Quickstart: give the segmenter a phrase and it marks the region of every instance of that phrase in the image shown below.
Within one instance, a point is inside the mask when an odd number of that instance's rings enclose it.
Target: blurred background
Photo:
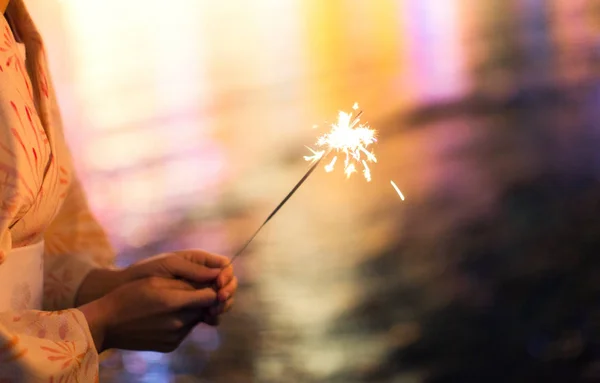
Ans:
[[[302,157],[319,132],[311,127],[335,119],[338,110],[348,110],[358,101],[366,119],[380,134],[371,184],[357,176],[346,181],[342,173],[316,172],[236,263],[241,284],[234,309],[218,329],[200,326],[179,350],[171,354],[122,352],[105,355],[101,382],[407,382],[600,382],[600,183],[600,125],[600,1],[594,0],[130,0],[27,0],[28,6],[45,38],[68,137],[92,206],[119,250],[121,266],[166,250],[195,247],[230,255],[236,250],[308,168]],[[388,180],[397,182],[407,199],[401,202]]]

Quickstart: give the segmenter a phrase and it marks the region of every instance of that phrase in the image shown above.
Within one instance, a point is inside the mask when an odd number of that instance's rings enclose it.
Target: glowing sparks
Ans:
[[[329,172],[333,171],[339,155],[344,156],[344,172],[348,178],[354,173],[358,171],[356,166],[362,166],[362,171],[363,175],[367,181],[371,181],[371,173],[368,162],[377,163],[375,155],[367,148],[372,144],[376,142],[376,132],[367,125],[359,123],[360,112],[355,116],[351,113],[340,111],[337,122],[332,124],[330,132],[318,137],[316,145],[323,150],[314,150],[309,148],[313,155],[303,157],[308,161],[317,161],[323,156],[335,151],[335,156],[330,163],[325,166],[325,170]],[[359,106],[356,102],[352,109],[357,110]]]
[[[390,182],[392,186],[396,191],[400,197],[403,202],[405,200],[404,196],[398,187],[394,182],[395,181],[390,180]]]
[[[362,160],[363,168],[363,174],[366,180],[369,182],[371,181],[371,176],[370,169],[368,166],[368,165],[365,160]]]
[[[332,172],[334,169],[335,164],[337,161],[337,156],[335,156],[329,164],[325,166],[325,167],[326,172]]]
[[[310,156],[304,156],[304,159],[307,161],[314,162],[320,159],[325,153],[325,151],[324,150],[320,151],[316,151],[309,147],[307,147],[312,153],[312,155]]]

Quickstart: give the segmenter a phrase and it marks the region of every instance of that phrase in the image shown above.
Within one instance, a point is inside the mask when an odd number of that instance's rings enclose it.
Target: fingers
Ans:
[[[170,310],[177,310],[189,308],[207,308],[217,303],[217,292],[213,289],[209,287],[198,289],[186,282],[181,280],[169,279],[153,277],[148,279],[152,288],[164,290],[161,296],[164,305]]]
[[[222,288],[229,284],[232,280],[234,277],[233,267],[231,266],[227,266],[227,267],[221,270],[219,275],[218,275],[216,284],[218,288]]]
[[[229,265],[230,261],[227,257],[220,255],[214,254],[200,250],[187,250],[181,251],[175,253],[185,258],[194,263],[206,266],[207,267],[220,269],[224,268]]]
[[[217,268],[211,268],[188,260],[183,257],[177,256],[171,256],[164,262],[164,266],[170,274],[175,277],[180,278],[197,283],[208,283],[214,281],[219,275],[221,271]]]
[[[212,325],[218,325],[218,316],[229,311],[233,305],[234,301],[233,297],[237,291],[238,285],[238,277],[232,276],[228,283],[221,289],[217,291],[209,287],[198,289],[184,281],[178,280],[165,280],[169,287],[175,289],[179,290],[177,299],[173,298],[172,307],[183,308],[201,308],[206,309],[207,317],[203,319],[205,323]]]
[[[204,316],[202,312],[204,310],[192,309],[184,309],[175,313],[171,313],[167,315],[166,321],[169,330],[178,334],[184,337],[199,323],[203,320]]]
[[[192,291],[196,289],[191,285],[183,280],[169,278],[159,277],[148,277],[136,283],[148,283],[153,289],[158,290],[168,289],[169,290],[185,290]]]
[[[233,308],[234,301],[233,297],[227,301],[221,303],[217,306],[215,306],[209,309],[205,318],[204,319],[204,323],[213,326],[217,326],[220,322],[220,316],[225,313],[231,310],[232,306]]]
[[[210,326],[218,326],[220,322],[220,317],[218,316],[208,316],[204,319],[204,323]]]
[[[205,308],[209,307],[213,305],[217,302],[217,293],[213,289],[209,288],[202,289],[181,291],[180,296],[181,294],[180,303],[180,307],[185,308]]]
[[[212,307],[208,310],[208,314],[211,316],[217,316],[225,313],[229,311],[232,307],[234,302],[234,298],[232,298],[224,302],[221,302],[217,305]]]
[[[237,289],[238,285],[238,280],[236,277],[232,276],[228,283],[218,291],[218,300],[222,302],[226,301],[234,295]]]

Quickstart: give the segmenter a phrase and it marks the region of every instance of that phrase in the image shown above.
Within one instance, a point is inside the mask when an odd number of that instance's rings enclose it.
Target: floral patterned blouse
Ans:
[[[92,268],[111,266],[114,255],[104,232],[89,211],[85,195],[74,173],[69,152],[65,142],[55,94],[48,73],[42,40],[21,0],[12,0],[4,16],[0,18],[0,210],[0,270],[12,250],[45,241],[43,310],[23,310],[27,302],[16,302],[16,308],[0,312],[0,383],[19,382],[93,382],[98,380],[98,356],[85,318],[81,312],[73,308],[77,290],[83,279]],[[28,300],[28,294],[17,294],[18,300]],[[0,295],[7,292],[0,279]],[[19,270],[25,276],[29,270]]]

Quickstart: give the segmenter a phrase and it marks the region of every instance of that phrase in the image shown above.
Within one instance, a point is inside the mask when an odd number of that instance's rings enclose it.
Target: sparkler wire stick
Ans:
[[[324,158],[328,157],[333,150],[331,147],[327,152],[322,153],[318,158],[316,158],[313,164],[304,175],[292,189],[269,215],[266,219],[240,249],[235,253],[226,267],[232,264],[235,259],[244,252],[266,224],[268,223],[293,195],[315,170]],[[350,123],[350,127],[353,127],[358,121],[363,112],[360,110]]]
[[[320,163],[330,152],[320,157],[309,169],[299,181],[270,214],[249,239],[235,254],[231,259],[229,263],[230,264],[240,255],[241,255],[255,238],[261,230],[276,214],[292,196],[308,178],[314,171]]]

